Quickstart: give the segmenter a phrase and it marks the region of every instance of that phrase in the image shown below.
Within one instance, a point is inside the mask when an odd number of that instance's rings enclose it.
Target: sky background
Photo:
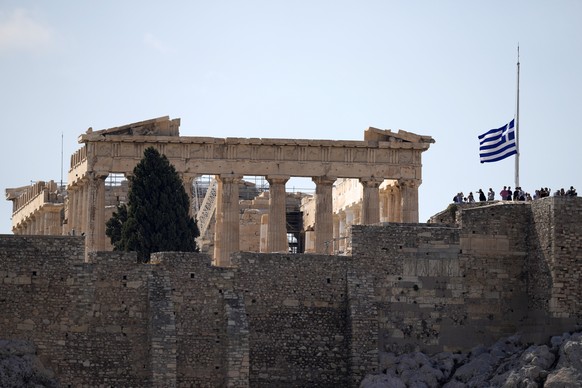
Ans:
[[[492,188],[498,193],[504,185],[514,186],[514,157],[495,163],[479,164],[477,135],[510,122],[516,113],[517,43],[520,47],[520,184],[529,193],[540,187],[582,189],[580,169],[582,81],[582,1],[342,1],[276,1],[53,1],[1,0],[0,5],[0,102],[1,122],[0,185],[3,190],[42,181],[66,179],[71,154],[80,147],[76,139],[91,126],[95,131],[167,115],[181,120],[180,135],[188,136],[289,138],[363,140],[363,131],[370,126],[432,136],[436,141],[423,155],[423,182],[419,190],[420,222],[446,208],[456,193]],[[11,233],[12,202],[4,200],[0,206],[0,233]],[[64,156],[64,173],[61,167],[61,143]]]

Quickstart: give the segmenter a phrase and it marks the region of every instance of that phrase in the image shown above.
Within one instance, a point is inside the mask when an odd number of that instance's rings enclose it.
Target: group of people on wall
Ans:
[[[529,201],[550,196],[551,192],[549,188],[545,187],[535,190],[533,197],[527,192],[523,191],[521,187],[516,187],[513,191],[510,186],[503,186],[503,188],[499,194],[501,200],[514,201]],[[476,202],[475,197],[471,191],[468,196],[464,196],[463,192],[458,192],[453,198],[453,203],[472,203]],[[491,201],[496,200],[496,194],[491,187],[486,195],[481,188],[476,193],[480,202]],[[572,186],[567,190],[562,188],[554,192],[553,196],[577,196],[576,189]]]

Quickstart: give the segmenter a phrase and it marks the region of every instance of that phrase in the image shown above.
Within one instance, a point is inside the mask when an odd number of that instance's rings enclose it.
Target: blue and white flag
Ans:
[[[515,135],[514,120],[511,120],[511,122],[498,129],[493,129],[479,136],[480,144],[480,162],[482,163],[499,161],[517,153],[517,149]]]

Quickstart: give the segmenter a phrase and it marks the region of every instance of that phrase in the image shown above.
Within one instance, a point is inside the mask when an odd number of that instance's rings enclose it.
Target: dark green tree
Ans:
[[[122,239],[122,230],[123,226],[127,219],[127,207],[124,203],[117,206],[117,210],[112,214],[112,218],[107,221],[106,226],[106,234],[110,239],[112,244],[115,251],[121,251],[125,250],[124,243]]]
[[[161,155],[155,148],[149,147],[144,152],[144,157],[136,166],[130,179],[130,189],[128,194],[127,215],[124,221],[122,210],[118,209],[117,215],[110,220],[112,227],[107,233],[116,249],[128,251],[136,251],[140,261],[149,262],[151,252],[170,251],[192,252],[198,250],[195,239],[199,234],[199,230],[195,221],[189,214],[189,199],[180,177],[165,155]],[[117,231],[116,223],[122,224],[119,240],[115,240]]]

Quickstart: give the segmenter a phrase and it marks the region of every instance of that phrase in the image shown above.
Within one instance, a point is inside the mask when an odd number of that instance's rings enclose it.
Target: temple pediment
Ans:
[[[372,127],[370,127],[364,131],[364,140],[368,141],[387,142],[398,142],[421,143],[435,143],[435,141],[432,137],[420,135],[405,131],[399,129],[397,133],[388,130],[384,130]]]
[[[79,142],[96,141],[102,140],[107,137],[114,136],[179,136],[180,118],[171,120],[167,116],[157,118],[102,130],[94,131],[90,127],[84,134],[79,137]]]

